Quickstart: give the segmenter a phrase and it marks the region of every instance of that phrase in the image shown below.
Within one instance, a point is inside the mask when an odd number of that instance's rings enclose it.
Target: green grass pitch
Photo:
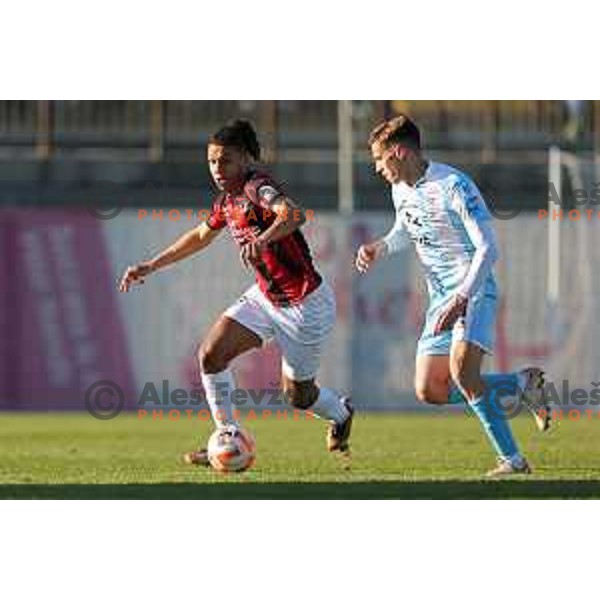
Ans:
[[[266,499],[506,498],[600,498],[600,419],[558,422],[548,434],[537,433],[531,420],[522,416],[513,421],[514,430],[535,472],[531,477],[516,476],[499,482],[487,481],[481,476],[495,461],[474,417],[441,412],[436,414],[361,414],[355,419],[352,460],[348,471],[340,459],[327,453],[324,442],[325,424],[319,421],[261,420],[245,422],[257,437],[257,465],[243,474],[217,474],[208,469],[183,465],[180,453],[195,447],[210,434],[210,423],[194,420],[139,420],[135,414],[124,414],[110,421],[99,421],[86,414],[0,413],[0,498],[66,498],[99,499],[105,498]]]

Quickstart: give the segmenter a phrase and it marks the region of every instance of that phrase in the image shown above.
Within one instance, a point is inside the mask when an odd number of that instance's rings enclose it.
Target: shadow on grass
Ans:
[[[538,499],[555,498],[600,498],[600,481],[584,480],[559,480],[527,481],[511,480],[504,481],[365,482],[337,483],[198,483],[122,484],[26,484],[0,485],[0,499],[495,499],[518,498]]]

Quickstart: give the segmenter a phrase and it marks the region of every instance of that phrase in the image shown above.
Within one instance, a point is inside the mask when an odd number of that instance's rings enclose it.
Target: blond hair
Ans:
[[[420,133],[418,127],[405,114],[401,114],[389,120],[382,122],[373,129],[369,137],[368,144],[370,148],[374,143],[379,143],[388,146],[397,143],[415,149],[420,149],[421,145]]]

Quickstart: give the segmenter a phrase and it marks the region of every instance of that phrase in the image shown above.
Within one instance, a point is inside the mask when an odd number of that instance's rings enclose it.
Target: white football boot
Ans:
[[[544,387],[545,383],[544,374],[543,370],[533,367],[522,369],[519,374],[523,384],[520,390],[520,399],[525,406],[531,413],[539,430],[543,432],[547,431],[550,427],[551,423],[551,411],[547,399]]]
[[[501,457],[497,457],[497,466],[486,473],[486,477],[492,478],[524,474],[531,474],[532,470],[527,462],[524,458],[517,462]]]

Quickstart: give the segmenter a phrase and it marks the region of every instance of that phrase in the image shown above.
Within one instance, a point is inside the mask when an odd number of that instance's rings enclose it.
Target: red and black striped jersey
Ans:
[[[301,231],[298,229],[287,236],[267,245],[254,265],[256,280],[261,290],[272,303],[279,306],[286,306],[298,303],[320,285],[322,278],[314,267],[309,247]],[[227,226],[239,246],[254,240],[274,222],[276,215],[271,209],[272,202],[283,193],[281,186],[266,173],[258,171],[249,171],[242,189],[238,194],[219,193],[215,198],[207,224],[211,229],[220,229]],[[292,213],[288,218],[295,218]]]

